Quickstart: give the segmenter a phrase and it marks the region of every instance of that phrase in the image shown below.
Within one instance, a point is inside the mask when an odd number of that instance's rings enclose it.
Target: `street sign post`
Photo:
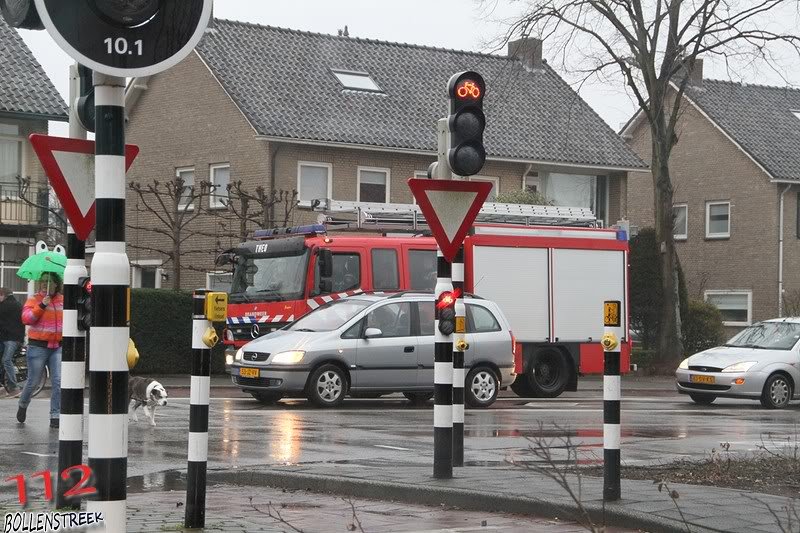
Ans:
[[[43,167],[45,173],[79,239],[85,242],[95,225],[95,142],[81,139],[55,137],[37,134],[31,134],[30,141]],[[139,153],[139,147],[128,144],[125,148],[126,172],[130,167]]]

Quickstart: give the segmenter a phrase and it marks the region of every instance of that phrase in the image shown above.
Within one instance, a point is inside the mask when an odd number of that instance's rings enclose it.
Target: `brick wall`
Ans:
[[[690,296],[702,298],[703,290],[752,290],[753,321],[777,317],[778,193],[776,185],[770,183],[767,175],[693,107],[686,104],[677,129],[679,139],[670,159],[671,175],[674,187],[674,202],[688,204],[688,239],[677,243],[677,250],[686,275]],[[653,183],[650,173],[630,173],[627,182],[627,214],[633,224],[644,227],[653,226]],[[719,240],[705,239],[706,201],[726,200],[731,202],[730,238]],[[651,157],[649,126],[644,122],[633,133],[630,146],[648,163]],[[800,242],[796,239],[793,222],[787,228],[787,260],[785,265],[790,265],[790,257],[800,259]],[[787,222],[796,220],[795,207],[789,206],[797,200],[791,197],[787,203]],[[800,277],[792,272],[792,287],[799,288]]]

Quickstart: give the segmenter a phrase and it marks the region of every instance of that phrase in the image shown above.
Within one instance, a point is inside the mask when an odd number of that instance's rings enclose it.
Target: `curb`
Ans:
[[[326,493],[363,498],[398,501],[406,503],[430,506],[440,504],[476,511],[531,515],[539,517],[556,517],[563,520],[578,521],[579,511],[577,505],[552,498],[530,498],[469,490],[446,486],[447,480],[441,480],[442,486],[413,486],[399,483],[324,475],[270,471],[266,472],[228,471],[208,471],[207,481],[243,486],[259,486]],[[640,529],[655,533],[672,533],[685,532],[687,527],[683,522],[646,513],[624,509],[613,503],[606,504],[586,503],[584,507],[594,523],[603,523],[608,526]],[[691,525],[693,532],[720,532],[720,530]]]

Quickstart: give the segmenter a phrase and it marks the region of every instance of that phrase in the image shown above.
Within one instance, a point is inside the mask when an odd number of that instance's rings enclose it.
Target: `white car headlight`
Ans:
[[[237,350],[235,356],[235,361],[242,361],[244,352],[243,347]]]
[[[689,367],[689,358],[686,358],[680,363],[678,368],[681,369],[687,370]]]
[[[739,362],[724,368],[722,371],[723,373],[746,372],[750,370],[753,366],[758,363],[754,362]]]
[[[279,353],[273,356],[271,360],[271,364],[294,364],[299,363],[303,358],[306,352],[302,351],[290,351],[286,352]]]

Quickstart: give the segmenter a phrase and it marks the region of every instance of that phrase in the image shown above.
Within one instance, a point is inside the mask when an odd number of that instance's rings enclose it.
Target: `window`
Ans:
[[[471,181],[488,182],[493,184],[493,187],[486,201],[489,202],[494,202],[495,198],[500,191],[500,182],[499,178],[491,177],[477,176],[473,176],[468,179]]]
[[[523,178],[523,190],[530,192],[538,192],[541,186],[538,172],[527,173]]]
[[[20,265],[28,258],[31,252],[31,248],[28,244],[16,243],[2,243],[0,246],[0,286],[10,288],[16,295],[27,296],[28,281],[16,275]]]
[[[176,177],[183,181],[183,190],[178,204],[180,208],[190,210],[194,208],[191,201],[191,197],[193,193],[195,171],[193,167],[183,168],[176,169]]]
[[[434,301],[429,302],[418,302],[419,326],[419,331],[421,336],[433,336],[435,333],[435,312]]]
[[[5,123],[0,123],[0,183],[11,183],[16,185],[16,178],[22,176],[22,143],[19,137],[19,126]]]
[[[705,300],[714,305],[720,310],[724,325],[729,326],[747,326],[751,324],[752,320],[752,292],[748,291],[705,291]]]
[[[375,328],[380,329],[382,333],[381,338],[404,337],[411,336],[411,304],[407,302],[386,304],[367,314],[366,328]]]
[[[469,304],[466,306],[468,325],[468,333],[480,333],[501,331],[501,327],[491,312],[487,309],[481,306]]]
[[[712,239],[717,238],[726,238],[730,237],[730,202],[706,202],[706,238]]]
[[[570,174],[548,173],[545,178],[540,178],[542,185],[541,193],[556,206],[573,207],[582,207],[591,209],[599,221],[608,222],[606,219],[608,210],[608,179],[604,176],[574,175]]]
[[[428,179],[428,176],[427,171],[415,171],[414,174],[414,178],[419,179]],[[415,198],[412,193],[412,202],[415,206],[417,202],[416,198]]]
[[[800,192],[797,192],[796,203],[797,217],[796,230],[797,236],[800,240]]]
[[[436,251],[432,250],[409,250],[408,255],[409,270],[411,289],[414,290],[429,291],[435,288],[437,273],[437,266]]]
[[[356,289],[361,286],[360,269],[360,257],[358,253],[341,253],[337,254],[333,254],[333,267],[332,292],[337,293]]]
[[[678,204],[673,206],[673,235],[676,240],[686,240],[688,237],[688,204]]]
[[[371,92],[384,92],[377,84],[370,76],[368,73],[339,70],[333,70],[332,72],[340,83],[346,89]]]
[[[162,260],[140,260],[132,262],[132,268],[131,272],[132,276],[131,284],[133,288],[146,288],[157,289],[162,287]]]
[[[209,291],[230,293],[233,275],[231,272],[208,272],[206,275],[206,287]]]
[[[228,198],[228,186],[230,182],[230,164],[210,165],[210,176],[211,182],[214,187],[211,193],[209,204],[211,208],[222,208],[226,207]]]
[[[368,202],[388,203],[390,198],[390,170],[382,168],[358,167],[358,186],[357,201]]]
[[[397,251],[393,249],[374,249],[372,252],[372,264],[373,290],[395,290],[399,289],[399,277],[397,255]]]
[[[298,162],[298,199],[302,206],[310,206],[312,200],[324,198],[331,198],[332,180],[332,165],[323,163]]]
[[[792,114],[799,119],[800,119],[800,111],[795,110],[791,110]]]

